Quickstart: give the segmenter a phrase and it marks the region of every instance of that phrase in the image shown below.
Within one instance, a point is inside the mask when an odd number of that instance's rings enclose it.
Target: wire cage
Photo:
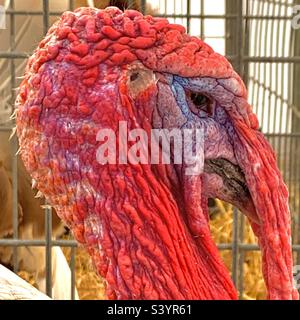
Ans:
[[[300,29],[293,27],[294,7],[300,4],[300,0],[173,0],[123,1],[33,0],[29,1],[8,0],[1,1],[0,24],[0,132],[9,132],[14,126],[13,120],[8,120],[9,116],[13,112],[17,86],[24,71],[26,60],[50,26],[65,10],[72,10],[77,7],[87,5],[101,7],[122,3],[126,7],[137,9],[144,13],[168,18],[172,22],[184,25],[188,33],[200,37],[209,44],[218,52],[225,55],[246,83],[249,93],[249,101],[258,117],[261,125],[261,130],[267,137],[277,153],[278,163],[290,192],[290,205],[292,221],[293,246],[295,265],[300,264],[300,168],[299,164],[300,154],[300,93],[299,89],[300,69]],[[13,248],[13,268],[16,273],[19,268],[18,252],[23,247],[45,247],[46,283],[46,294],[52,295],[52,279],[51,264],[53,247],[70,247],[71,289],[71,299],[75,298],[75,259],[77,243],[73,240],[53,239],[52,230],[52,211],[46,206],[44,210],[45,231],[43,239],[24,239],[19,237],[18,195],[18,161],[16,156],[11,159],[12,200],[12,236],[0,239],[0,247]],[[246,252],[260,250],[256,244],[244,243],[245,219],[234,208],[233,213],[232,234],[231,243],[218,243],[219,250],[229,250],[231,254],[231,267],[232,277],[242,299],[244,296],[244,262]],[[10,142],[11,152],[16,155],[18,149],[18,140],[14,137]]]

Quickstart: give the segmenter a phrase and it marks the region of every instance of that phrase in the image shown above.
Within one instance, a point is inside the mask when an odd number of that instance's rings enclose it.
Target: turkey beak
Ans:
[[[204,165],[204,170],[205,174],[212,175],[217,175],[222,181],[220,189],[217,192],[216,197],[233,205],[241,211],[249,218],[254,221],[258,224],[260,224],[252,198],[246,181],[245,176],[242,170],[239,166],[234,164],[227,160],[222,158],[218,158],[216,159],[206,159]],[[207,183],[211,183],[208,181],[211,179],[207,178]]]

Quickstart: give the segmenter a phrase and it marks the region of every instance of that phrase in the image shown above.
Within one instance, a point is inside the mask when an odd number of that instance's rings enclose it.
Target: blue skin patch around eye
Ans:
[[[225,79],[221,81],[218,81],[212,78],[183,78],[178,76],[174,76],[172,86],[172,90],[179,106],[181,110],[185,117],[189,120],[199,120],[199,118],[192,113],[190,109],[186,100],[186,89],[192,92],[201,93],[205,95],[210,96],[216,104],[214,117],[219,123],[224,124],[227,120],[227,115],[224,109],[219,107],[222,105],[220,101],[224,102],[224,101],[228,104],[233,103],[234,96],[233,92],[229,90],[224,86],[224,82],[229,82],[233,80],[229,79]],[[230,87],[230,83],[226,86]]]
[[[187,119],[189,121],[199,121],[199,117],[192,113],[189,107],[187,102],[185,89],[195,92],[201,92],[208,94],[218,84],[215,80],[208,78],[182,78],[178,76],[174,76],[173,82],[171,87],[174,95],[176,99],[177,103],[181,110],[183,114]]]
[[[172,92],[174,88],[175,94],[175,96],[177,103],[181,110],[183,114],[188,120],[192,120],[192,115],[187,102],[186,99],[186,94],[184,89],[182,85],[176,81],[173,81],[172,88]]]
[[[199,92],[207,93],[211,93],[214,88],[218,85],[218,83],[215,79],[211,78],[183,78],[176,76],[175,75],[174,80],[181,84],[183,87],[187,88],[192,91]]]

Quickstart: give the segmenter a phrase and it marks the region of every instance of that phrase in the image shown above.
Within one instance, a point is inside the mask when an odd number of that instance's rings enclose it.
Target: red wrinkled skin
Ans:
[[[188,36],[182,26],[169,24],[167,20],[144,16],[130,9],[124,12],[112,7],[105,10],[86,8],[64,13],[60,20],[51,27],[47,35],[29,60],[17,102],[17,131],[20,142],[20,152],[26,167],[47,199],[55,208],[58,214],[71,229],[77,241],[87,248],[100,275],[107,280],[107,297],[121,299],[237,299],[237,293],[210,237],[205,200],[196,197],[201,191],[201,180],[198,176],[179,181],[171,165],[100,165],[96,160],[96,150],[102,144],[95,139],[100,128],[111,128],[118,134],[118,121],[129,120],[129,129],[142,128],[150,133],[154,109],[157,102],[157,86],[151,81],[131,99],[128,84],[128,74],[132,64],[138,61],[150,70],[175,74],[184,77],[209,77],[221,79],[232,78],[236,83],[235,90],[240,99],[235,110],[227,109],[237,133],[236,153],[245,175],[261,224],[251,223],[259,238],[264,258],[264,274],[271,299],[297,299],[297,293],[292,286],[292,263],[290,243],[290,221],[287,203],[287,192],[277,168],[272,150],[256,131],[258,127],[257,119],[246,102],[246,90],[242,82],[225,58],[217,54],[199,39]]]

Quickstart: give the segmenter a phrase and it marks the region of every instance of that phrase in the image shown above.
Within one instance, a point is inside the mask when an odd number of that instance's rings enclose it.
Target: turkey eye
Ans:
[[[212,116],[213,112],[213,102],[210,98],[205,95],[201,93],[193,92],[189,92],[189,97],[188,101],[190,109],[193,113],[201,117],[210,116]]]
[[[204,109],[210,102],[209,98],[202,94],[198,93],[191,93],[191,99],[194,104],[195,105],[197,109]]]

